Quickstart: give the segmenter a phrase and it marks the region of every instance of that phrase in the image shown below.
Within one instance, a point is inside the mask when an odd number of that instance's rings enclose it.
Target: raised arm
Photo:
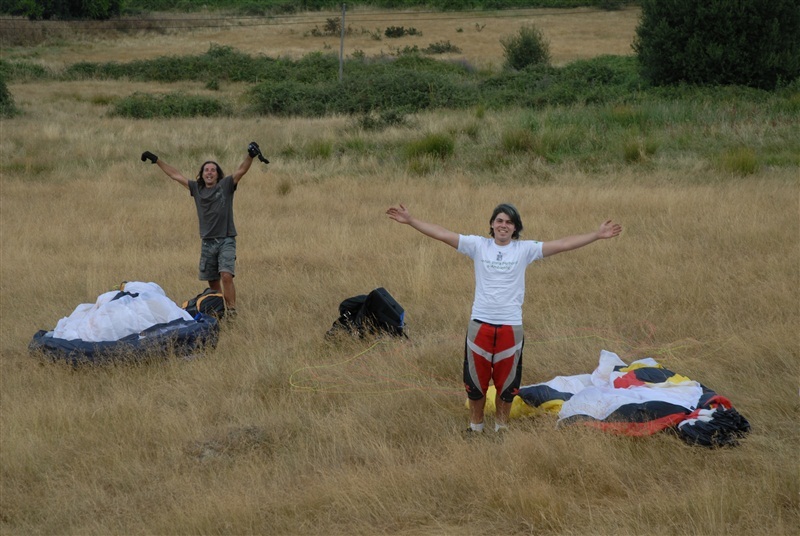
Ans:
[[[152,164],[156,164],[165,174],[189,190],[188,179],[181,174],[177,169],[169,165],[152,153],[147,151],[142,154],[141,159],[143,162],[149,160]]]
[[[253,157],[248,154],[239,166],[232,175],[233,180],[234,184],[238,184],[242,177],[247,173],[251,166],[253,161]]]
[[[391,207],[385,212],[390,218],[400,223],[408,225],[425,235],[443,242],[457,249],[459,242],[459,235],[438,225],[420,220],[412,216],[404,205],[400,204],[396,207]]]
[[[615,237],[620,234],[622,229],[621,225],[612,222],[612,220],[607,220],[601,224],[598,230],[593,232],[565,237],[557,240],[544,242],[542,246],[543,256],[547,257],[555,254],[580,248],[600,239],[606,239]]]
[[[263,163],[268,164],[269,162],[262,154],[259,145],[254,141],[249,144],[247,149],[248,155],[233,174],[232,176],[234,184],[237,184],[250,168],[255,157],[258,157]]]

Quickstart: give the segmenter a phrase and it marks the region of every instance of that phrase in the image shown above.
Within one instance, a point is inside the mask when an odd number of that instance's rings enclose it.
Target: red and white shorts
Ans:
[[[518,392],[521,383],[522,357],[524,342],[523,329],[521,325],[498,325],[486,323],[472,319],[469,324],[465,347],[464,372],[464,382],[468,397],[472,400],[479,400],[484,397],[491,380],[503,401],[510,403]]]

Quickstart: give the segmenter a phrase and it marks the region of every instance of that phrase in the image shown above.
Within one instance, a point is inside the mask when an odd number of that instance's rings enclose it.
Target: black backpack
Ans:
[[[208,288],[195,297],[186,301],[182,304],[182,308],[188,312],[192,317],[196,316],[198,312],[220,319],[224,317],[226,309],[223,294],[210,288]]]
[[[343,331],[363,337],[368,333],[373,334],[388,334],[394,336],[406,336],[404,320],[404,309],[384,288],[380,287],[365,295],[359,295],[348,298],[342,301],[339,306],[339,316],[325,336],[331,336]]]

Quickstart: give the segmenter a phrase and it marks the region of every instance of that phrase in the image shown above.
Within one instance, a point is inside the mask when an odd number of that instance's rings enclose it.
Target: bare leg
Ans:
[[[496,423],[501,426],[507,426],[511,408],[512,404],[504,401],[500,398],[500,394],[498,393],[495,398],[496,410]]]
[[[486,399],[484,396],[482,399],[476,400],[469,399],[470,423],[473,424],[479,424],[483,423],[484,419],[484,411]]]
[[[233,275],[228,272],[221,272],[222,292],[228,309],[235,309],[236,305],[236,294]]]

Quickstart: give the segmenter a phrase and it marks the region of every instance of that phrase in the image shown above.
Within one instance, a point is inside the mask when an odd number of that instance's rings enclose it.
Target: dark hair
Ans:
[[[507,214],[514,225],[515,229],[512,235],[512,239],[518,239],[523,229],[523,225],[518,210],[512,204],[506,203],[502,203],[495,208],[489,221],[490,225],[490,236],[494,238],[494,231],[492,227],[492,223],[499,213],[503,213]]]
[[[224,174],[219,164],[214,161],[205,161],[201,166],[196,178],[196,180],[200,189],[205,188],[205,183],[202,176],[204,167],[208,164],[214,164],[216,168],[218,176],[217,178],[217,182],[221,181],[224,176]]]

